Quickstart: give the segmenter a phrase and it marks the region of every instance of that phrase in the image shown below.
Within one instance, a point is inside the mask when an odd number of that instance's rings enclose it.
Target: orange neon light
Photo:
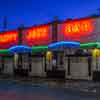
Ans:
[[[17,32],[13,31],[15,32],[9,32],[1,33],[0,36],[0,43],[6,43],[18,41],[17,40],[18,35]]]
[[[34,27],[30,29],[27,31],[27,36],[25,37],[29,40],[42,39],[47,38],[49,31],[49,30],[48,26],[43,26],[39,27]]]
[[[82,35],[91,34],[89,33],[93,32],[93,21],[91,20],[81,20],[79,21],[73,21],[65,23],[64,24],[63,31],[65,35],[69,36],[80,35],[81,36]]]

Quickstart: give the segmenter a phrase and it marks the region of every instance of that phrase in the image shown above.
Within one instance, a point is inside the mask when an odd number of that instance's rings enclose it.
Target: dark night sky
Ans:
[[[61,19],[72,18],[77,18],[82,17],[96,13],[98,13],[96,9],[100,7],[100,0],[0,0],[0,30],[2,30],[2,26],[4,16],[7,16],[8,22],[8,29],[10,29],[17,28],[20,24],[24,24],[26,26],[30,26],[36,24],[46,23],[47,22],[52,21],[54,16],[58,16],[60,20]]]

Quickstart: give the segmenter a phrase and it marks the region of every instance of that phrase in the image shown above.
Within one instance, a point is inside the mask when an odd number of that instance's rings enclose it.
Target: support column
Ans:
[[[68,72],[67,72],[69,76],[70,74],[70,56],[68,56]]]
[[[29,72],[31,72],[32,68],[32,60],[31,53],[28,54],[28,58],[29,68]]]
[[[52,23],[52,43],[57,42],[57,32],[58,34],[57,26],[59,22],[57,17],[55,17],[53,22]]]
[[[4,58],[5,57],[1,56],[1,67],[2,65],[1,71],[3,71],[4,69]],[[2,73],[3,72],[1,72],[1,73]]]
[[[54,20],[52,23],[52,43],[53,43],[57,42],[58,34],[58,25],[59,21],[57,15],[56,17],[55,15]],[[53,52],[53,58],[56,59],[56,65],[58,62],[58,53],[59,53],[57,49],[57,52]]]
[[[91,62],[92,60],[90,56],[88,58],[88,75],[91,76]]]
[[[18,44],[21,45],[22,43],[22,36],[23,30],[23,26],[20,26],[18,29],[19,32],[18,37]],[[19,55],[18,60],[18,68],[20,69],[22,69],[22,56],[19,52],[18,57]],[[20,67],[21,68],[19,68],[19,67]]]
[[[16,68],[14,68],[14,73],[16,77],[16,75],[19,76],[23,73],[22,68],[22,54],[18,53],[18,62]],[[20,26],[18,29],[18,45],[21,45],[22,43],[22,36],[23,30],[23,26]]]

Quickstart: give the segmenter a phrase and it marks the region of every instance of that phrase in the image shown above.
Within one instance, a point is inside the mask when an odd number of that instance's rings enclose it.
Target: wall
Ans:
[[[13,63],[13,58],[6,57],[8,58],[4,58],[4,68],[3,73],[11,75],[13,75],[13,66],[14,68]]]
[[[38,58],[40,57],[34,57],[36,58],[32,57],[32,69],[30,73],[30,76],[43,77],[45,76],[45,67],[44,69],[45,65],[44,66],[45,62],[44,64],[44,58],[42,57]]]
[[[61,24],[58,24],[58,41],[65,40],[65,41],[79,41],[79,42],[96,42],[96,41],[100,41],[100,17],[97,17],[97,18],[95,17],[95,18],[83,18],[83,19],[74,19],[69,21],[70,20],[63,22]],[[67,24],[72,24],[72,25],[75,25],[75,22],[77,26],[76,27],[73,32],[72,30],[70,30],[67,33],[64,33],[65,31],[64,30],[66,30],[66,28],[65,25],[67,25]],[[84,28],[85,30],[77,30],[81,28],[78,27],[78,24],[82,25],[80,23],[82,22],[82,23],[85,23],[86,20],[86,24],[89,21],[90,24],[89,27],[87,29]],[[77,29],[76,31],[75,29]],[[88,30],[86,31],[86,30]],[[83,22],[82,21],[83,21]],[[87,24],[88,25],[88,24]],[[85,27],[85,26],[84,26]],[[68,28],[68,27],[67,28]],[[72,32],[71,31],[72,31]],[[65,35],[66,34],[66,35]]]

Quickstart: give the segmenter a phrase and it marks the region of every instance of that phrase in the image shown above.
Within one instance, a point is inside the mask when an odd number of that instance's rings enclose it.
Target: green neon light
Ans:
[[[47,51],[48,50],[48,46],[33,46],[32,49],[32,53],[43,52]]]
[[[8,49],[0,49],[0,54],[9,54],[9,53]]]
[[[99,50],[100,46],[100,42],[97,42],[97,47]]]
[[[97,42],[91,42],[89,43],[82,43],[80,44],[80,48],[90,48],[97,47]]]

